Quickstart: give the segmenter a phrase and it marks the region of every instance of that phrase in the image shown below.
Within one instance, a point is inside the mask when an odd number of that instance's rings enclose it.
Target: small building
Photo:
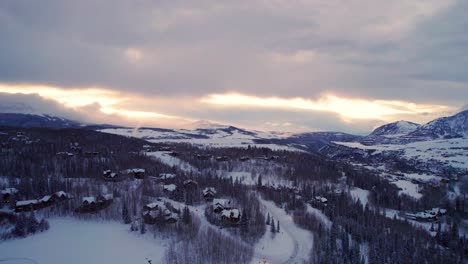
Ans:
[[[56,201],[63,201],[71,198],[73,197],[69,194],[63,191],[57,191],[59,192],[55,192],[53,195]]]
[[[185,180],[183,183],[185,189],[194,189],[198,187],[198,182],[194,180],[190,179],[189,180]]]
[[[134,169],[129,169],[127,170],[127,174],[135,178],[136,179],[144,179],[145,177],[145,169],[139,168],[132,168]]]
[[[55,197],[52,195],[47,195],[38,200],[38,207],[43,208],[53,205],[55,202]]]
[[[5,189],[1,191],[2,196],[3,204],[7,205],[10,204],[10,203],[13,198],[18,192],[19,191],[15,188],[5,188]]]
[[[209,202],[213,201],[214,198],[216,194],[216,191],[214,187],[206,187],[203,191],[203,196],[206,201]]]
[[[110,170],[106,170],[104,171],[103,172],[103,179],[106,181],[114,182],[122,180],[122,177],[117,173]]]
[[[246,156],[242,156],[241,158],[240,156],[240,161],[244,162],[250,160],[250,158]]]
[[[163,191],[171,193],[175,191],[177,188],[178,187],[174,184],[170,184],[166,185],[163,185]]]
[[[319,202],[323,204],[327,204],[328,203],[328,199],[324,197],[320,196],[315,196],[314,198],[316,202]]]
[[[218,156],[217,158],[216,156],[216,161],[221,162],[228,161],[228,157],[226,156]]]
[[[232,223],[236,223],[240,221],[240,213],[239,209],[226,209],[221,212],[221,219],[226,222]]]
[[[213,212],[217,213],[221,213],[222,211],[227,209],[231,209],[232,205],[231,200],[229,199],[221,199],[217,198],[219,199],[213,199]]]
[[[35,199],[33,200],[29,200],[17,201],[15,205],[15,212],[19,212],[32,211],[37,209],[38,207],[39,201]]]
[[[160,209],[164,209],[167,207],[163,204],[165,203],[161,200],[157,200],[157,201],[147,204],[143,207],[143,210],[146,211],[155,211]]]
[[[197,154],[195,157],[199,160],[210,160],[212,157],[212,155],[208,154]]]

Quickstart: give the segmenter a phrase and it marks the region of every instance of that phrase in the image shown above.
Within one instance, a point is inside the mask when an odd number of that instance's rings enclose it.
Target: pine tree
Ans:
[[[141,234],[145,234],[146,233],[146,229],[144,221],[142,219],[141,223],[140,232]]]
[[[183,210],[182,217],[182,219],[183,223],[187,225],[192,223],[191,214],[189,209],[188,206],[185,206]]]
[[[262,181],[262,177],[260,174],[258,177],[257,187],[260,188],[263,186]]]
[[[36,233],[39,229],[39,222],[36,218],[34,212],[32,212],[29,215],[28,219],[27,217],[27,233]]]
[[[268,212],[267,216],[266,225],[270,225],[270,216]]]
[[[275,227],[274,220],[272,217],[271,222],[271,230],[269,230],[273,233],[276,233],[276,228]]]
[[[279,219],[277,222],[277,226],[276,230],[279,234],[280,231],[280,228]]]
[[[22,237],[26,236],[27,232],[27,221],[26,216],[22,215],[19,215],[17,218],[16,223],[14,228],[13,233],[15,236]]]
[[[130,224],[131,222],[131,220],[128,210],[126,203],[124,201],[122,211],[122,217],[124,224]]]

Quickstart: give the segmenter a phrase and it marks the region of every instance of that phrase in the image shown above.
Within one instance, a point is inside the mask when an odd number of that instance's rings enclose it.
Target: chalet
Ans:
[[[315,196],[314,199],[316,202],[319,202],[323,204],[327,204],[328,203],[328,199],[324,197],[320,196]]]
[[[250,158],[246,156],[242,156],[241,158],[240,156],[240,161],[244,161],[242,162],[250,160]]]
[[[213,211],[216,213],[221,213],[223,210],[230,209],[232,205],[231,200],[227,199],[213,199]]]
[[[159,199],[155,202],[153,202],[145,205],[143,208],[144,211],[155,211],[160,209],[164,209],[167,207],[163,204],[165,203],[161,200]]]
[[[167,185],[163,185],[163,191],[166,192],[170,193],[174,192],[177,188],[178,187],[174,184],[169,184]]]
[[[81,213],[86,213],[95,212],[99,210],[101,210],[107,207],[112,203],[113,199],[113,195],[111,194],[107,194],[103,195],[100,195],[96,197],[92,196],[88,197],[83,197],[82,200],[82,205],[75,210],[76,212]]]
[[[69,194],[63,191],[58,191],[53,194],[55,200],[58,201],[63,201],[71,198],[73,197]]]
[[[203,190],[203,196],[206,201],[209,202],[213,201],[214,198],[216,194],[216,191],[214,187],[208,187]]]
[[[37,209],[38,207],[39,201],[34,199],[35,200],[31,200],[17,201],[15,205],[15,212],[19,212],[32,211]]]
[[[196,159],[201,160],[210,160],[212,157],[212,155],[208,154],[198,154],[194,157],[196,157]]]
[[[52,195],[47,195],[38,200],[38,207],[43,208],[53,205],[55,202],[55,197]]]
[[[83,197],[82,200],[82,206],[84,206],[88,207],[97,205],[97,202],[96,197],[92,196],[88,197]]]
[[[221,162],[228,161],[228,157],[226,156],[218,156],[217,158],[216,156],[216,161]]]
[[[106,207],[112,203],[113,199],[113,194],[103,194],[105,195],[101,195],[97,196],[97,201],[100,206],[105,207]]]
[[[427,210],[424,212],[435,216],[441,216],[446,214],[447,212],[447,210],[442,208],[432,208],[431,210]]]
[[[18,193],[18,190],[15,188],[5,188],[5,189],[1,191],[2,196],[3,204],[10,204],[11,201],[14,196],[14,195]]]
[[[419,221],[428,222],[432,222],[437,220],[438,219],[436,215],[431,214],[424,212],[420,212],[416,213],[407,213],[406,216],[409,219]]]
[[[104,171],[103,172],[103,178],[106,182],[107,181],[115,182],[123,179],[122,178],[118,173],[113,172],[110,170],[106,170]]]
[[[221,219],[226,222],[232,223],[236,223],[240,221],[240,213],[239,209],[226,209],[221,212]]]
[[[177,176],[175,174],[169,173],[160,173],[159,175],[159,179],[163,181],[171,179],[173,179]]]
[[[75,143],[70,143],[70,149],[71,151],[76,153],[80,153],[82,152],[82,148],[78,142],[73,142]]]
[[[144,179],[145,177],[145,169],[139,168],[132,168],[134,169],[129,169],[127,170],[127,174],[137,179]]]
[[[172,151],[168,153],[170,156],[175,157],[179,156],[179,153],[175,151]]]
[[[198,187],[198,182],[194,180],[188,179],[190,180],[185,180],[183,183],[185,189],[194,189]]]

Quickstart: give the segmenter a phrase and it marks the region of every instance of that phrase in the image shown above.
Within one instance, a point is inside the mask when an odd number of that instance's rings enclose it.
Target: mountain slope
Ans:
[[[14,113],[0,113],[0,126],[23,127],[30,127],[53,128],[66,128],[79,127],[83,125],[78,122],[70,120],[63,118],[47,115],[24,114]]]
[[[468,109],[452,116],[439,118],[432,121],[422,126],[414,132],[409,135],[415,137],[425,137],[433,139],[440,138],[457,138],[461,137],[468,136]]]
[[[370,135],[371,136],[392,136],[392,137],[400,135],[406,135],[417,130],[420,126],[420,125],[412,122],[406,121],[398,121],[396,122],[390,123],[379,127],[374,130]]]

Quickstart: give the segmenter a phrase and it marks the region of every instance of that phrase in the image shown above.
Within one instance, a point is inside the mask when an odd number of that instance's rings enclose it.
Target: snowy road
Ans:
[[[271,236],[271,232],[267,231],[264,238],[256,245],[255,252],[255,257],[252,263],[273,263],[298,264],[306,262],[309,258],[310,251],[313,245],[313,239],[312,235],[309,231],[302,229],[295,225],[291,216],[287,214],[283,209],[277,207],[273,202],[260,199],[261,202],[267,212],[277,221],[279,221],[281,233],[275,235],[275,239],[268,239],[268,236]]]

